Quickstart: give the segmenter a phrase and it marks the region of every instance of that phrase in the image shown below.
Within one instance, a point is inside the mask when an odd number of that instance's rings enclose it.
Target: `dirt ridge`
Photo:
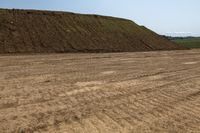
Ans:
[[[133,22],[129,20],[111,17],[102,16],[94,15],[87,15],[63,12],[44,11],[30,10],[4,9],[0,9],[0,53],[46,53],[87,52],[126,52],[141,51],[164,50],[173,50],[186,49],[178,45],[157,34],[143,26],[140,26]]]

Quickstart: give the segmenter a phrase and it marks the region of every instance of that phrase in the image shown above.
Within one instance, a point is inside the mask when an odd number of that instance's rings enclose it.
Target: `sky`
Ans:
[[[123,18],[130,19],[140,25],[143,25],[158,33],[158,34],[174,36],[200,36],[200,19],[199,15],[200,11],[200,0],[0,0],[0,8],[31,9],[48,10],[65,11],[78,13],[89,14],[96,14],[110,16],[119,17]]]

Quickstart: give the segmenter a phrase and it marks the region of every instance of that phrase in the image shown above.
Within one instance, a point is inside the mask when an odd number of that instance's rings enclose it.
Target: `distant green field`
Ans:
[[[171,40],[186,47],[191,48],[200,48],[200,37],[196,37],[192,38],[190,38],[176,39]]]

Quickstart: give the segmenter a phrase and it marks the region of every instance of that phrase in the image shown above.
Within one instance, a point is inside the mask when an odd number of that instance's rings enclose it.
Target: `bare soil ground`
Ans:
[[[35,55],[0,56],[0,133],[6,133],[17,132],[22,133],[26,132],[43,133],[117,133],[150,132],[200,132],[200,50],[190,50],[188,51],[145,52],[140,53],[84,54],[57,54]]]

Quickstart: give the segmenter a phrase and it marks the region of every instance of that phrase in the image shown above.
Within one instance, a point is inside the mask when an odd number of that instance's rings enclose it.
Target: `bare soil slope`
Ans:
[[[191,50],[189,51],[181,51],[129,53],[81,54],[59,54],[16,56],[0,56],[0,132],[3,133],[95,133],[169,133],[199,133],[200,127],[200,50]]]
[[[165,50],[184,49],[184,48],[160,36],[146,28],[138,25],[133,22],[129,20],[93,15],[84,15],[71,13],[59,12],[40,11],[22,10],[12,10],[0,9],[0,53],[29,53],[72,52],[117,52],[138,51],[161,50]]]

